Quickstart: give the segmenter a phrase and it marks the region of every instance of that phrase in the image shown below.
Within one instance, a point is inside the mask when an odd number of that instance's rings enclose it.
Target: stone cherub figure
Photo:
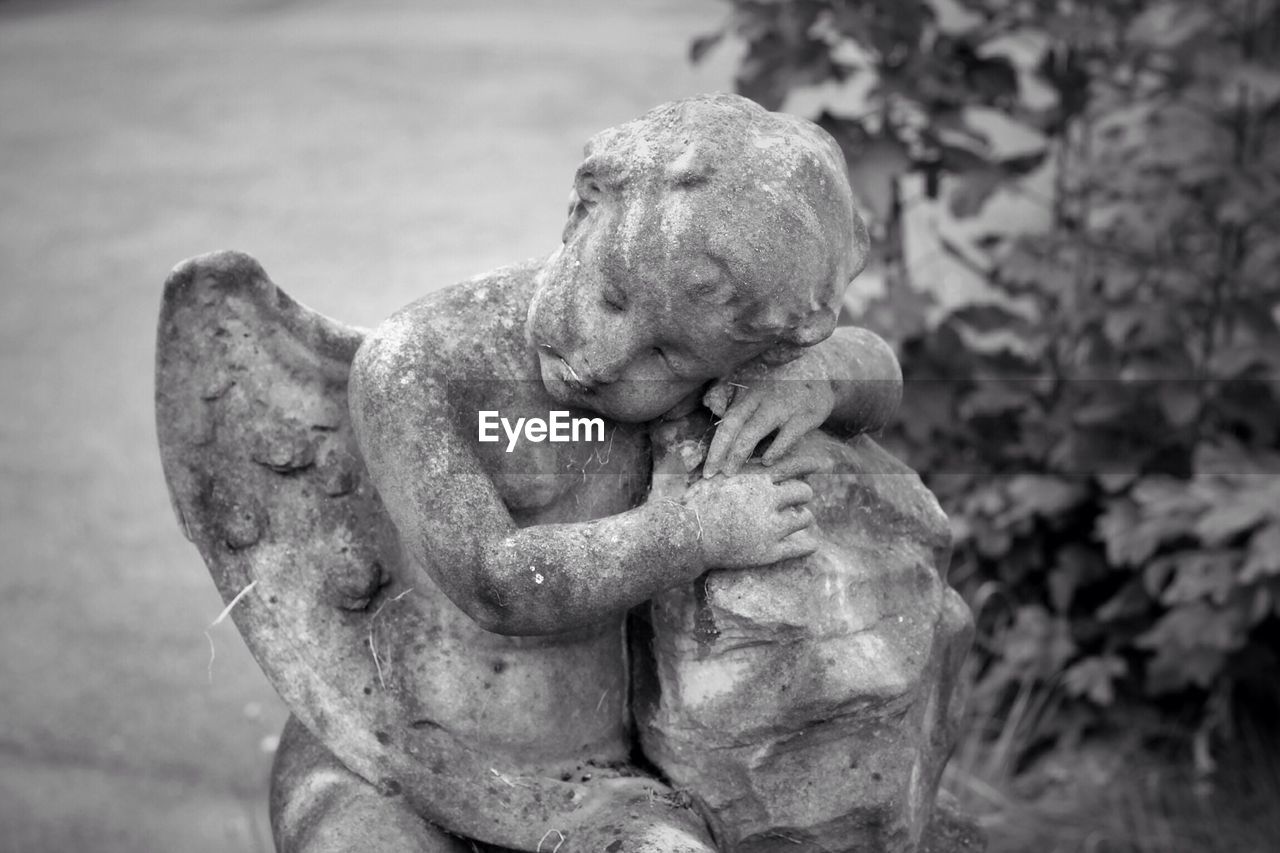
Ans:
[[[272,787],[273,828],[280,851],[464,851],[476,844],[533,851],[912,850],[919,844],[954,732],[953,676],[967,646],[968,614],[942,580],[948,544],[944,517],[916,477],[857,433],[880,426],[896,406],[901,380],[893,353],[869,332],[835,326],[840,296],[868,253],[838,147],[817,126],[724,94],[669,103],[592,139],[577,174],[563,245],[549,257],[492,272],[418,300],[366,334],[296,305],[246,256],[226,252],[189,260],[167,282],[160,326],[157,392],[160,447],[179,520],[200,549],[250,648],[293,714],[279,745]],[[479,412],[545,420],[553,410],[604,419],[605,440],[481,442]]]

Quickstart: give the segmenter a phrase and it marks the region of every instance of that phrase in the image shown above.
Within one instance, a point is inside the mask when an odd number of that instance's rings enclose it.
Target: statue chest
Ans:
[[[487,442],[481,445],[480,456],[504,502],[519,525],[578,522],[618,514],[639,505],[647,492],[651,473],[651,455],[647,430],[642,426],[615,423],[595,418],[600,423],[549,426],[544,438],[541,426],[524,424],[518,437],[511,438],[514,420],[502,427],[502,442]]]

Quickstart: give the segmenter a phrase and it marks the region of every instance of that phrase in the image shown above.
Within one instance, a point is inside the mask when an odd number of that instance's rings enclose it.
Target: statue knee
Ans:
[[[362,779],[349,771],[292,716],[282,733],[272,770],[270,813],[273,836],[278,853],[357,853],[373,849],[384,853],[473,853],[470,844],[433,826],[397,800],[387,798]]]

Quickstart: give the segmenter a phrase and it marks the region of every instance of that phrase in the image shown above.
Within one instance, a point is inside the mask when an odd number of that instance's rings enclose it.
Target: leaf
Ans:
[[[1254,589],[1253,599],[1250,606],[1249,621],[1250,626],[1255,626],[1269,617],[1272,609],[1275,605],[1274,597],[1271,587],[1265,586],[1259,586]]]
[[[1132,395],[1122,395],[1116,394],[1098,397],[1075,410],[1071,420],[1075,425],[1084,427],[1109,424],[1126,418],[1132,410],[1134,402]]]
[[[1250,541],[1246,558],[1240,574],[1241,583],[1253,583],[1268,577],[1280,576],[1280,522],[1273,522],[1264,529],[1254,534]]]
[[[1146,563],[1142,570],[1143,589],[1153,598],[1158,599],[1176,568],[1177,562],[1174,556],[1168,555],[1153,559]]]
[[[1067,480],[1058,476],[1030,474],[1012,476],[1006,487],[1011,511],[1005,516],[1014,520],[1034,515],[1052,519],[1062,515],[1080,504],[1087,495],[1087,490],[1080,479]]]
[[[1060,551],[1047,579],[1050,601],[1058,613],[1066,613],[1075,597],[1076,591],[1092,581],[1105,576],[1107,568],[1094,549],[1075,544],[1069,544]]]
[[[953,327],[968,349],[976,353],[987,356],[1009,355],[1027,362],[1034,362],[1039,358],[1047,344],[1046,338],[1042,335],[1029,335],[1012,323],[1004,328],[977,328],[970,324],[957,319]]]
[[[966,87],[981,104],[997,104],[1002,105],[1010,103],[1018,95],[1019,77],[1016,69],[1008,59],[994,54],[984,55],[975,52],[963,61]],[[993,141],[999,143],[1001,137],[993,135]],[[1007,122],[1009,117],[1001,115]],[[974,107],[971,103],[966,110]]]
[[[736,9],[733,27],[736,33],[747,42],[748,47],[735,76],[735,84],[739,93],[772,110],[779,109],[789,91],[799,86],[819,83],[836,75],[837,71],[829,56],[826,44],[811,37],[809,32],[819,7],[815,4],[796,4],[795,11],[780,9],[776,15],[759,8],[752,13],[744,13],[742,6]]]
[[[1048,140],[1041,131],[1013,117],[1003,110],[982,106],[966,106],[962,113],[962,126],[968,129],[971,134],[985,141],[989,149],[988,158],[996,162],[1005,162],[1013,160],[1026,161],[1023,165],[1024,170],[1034,165],[1038,156],[1043,154],[1048,146]],[[1002,67],[1009,67],[1001,60]]]
[[[1208,9],[1183,2],[1165,2],[1153,5],[1137,17],[1130,23],[1127,34],[1130,41],[1136,44],[1159,50],[1171,50],[1184,44],[1204,31],[1214,20]]]
[[[1255,211],[1252,210],[1249,200],[1237,197],[1225,199],[1218,209],[1217,216],[1218,221],[1224,224],[1238,226],[1246,225],[1256,217]]]
[[[1151,601],[1142,588],[1141,584],[1135,582],[1127,584],[1098,610],[1098,619],[1105,623],[1114,623],[1145,615],[1151,609]]]
[[[838,123],[860,127],[857,123],[863,119],[867,109],[867,83],[870,78],[854,70],[842,79],[832,79],[793,88],[788,92],[784,102],[785,111],[794,114],[820,117],[820,123],[829,130]],[[856,158],[858,147],[850,145],[854,138],[865,138],[865,136],[851,133],[847,136],[833,132],[847,157]]]
[[[1158,390],[1158,400],[1171,426],[1178,428],[1190,425],[1200,413],[1201,405],[1198,383],[1169,380],[1161,383]]]
[[[1195,515],[1203,509],[1203,498],[1191,489],[1187,482],[1168,477],[1150,476],[1141,479],[1131,490],[1132,501],[1123,500],[1112,502],[1097,521],[1096,532],[1105,544],[1108,561],[1115,565],[1142,565],[1164,544],[1174,542],[1188,535]]]
[[[1136,304],[1130,304],[1107,312],[1103,321],[1103,330],[1108,341],[1118,347],[1123,347],[1127,342],[1133,330],[1139,327],[1142,323],[1148,310],[1147,306]]]
[[[1256,527],[1280,511],[1280,483],[1266,483],[1238,489],[1226,497],[1226,502],[1215,506],[1199,519],[1193,531],[1205,544],[1213,546],[1222,545],[1235,537]]]
[[[1216,378],[1234,379],[1243,377],[1256,367],[1265,367],[1268,363],[1267,353],[1254,342],[1234,342],[1213,352],[1208,371]]]
[[[1246,477],[1251,479],[1266,475],[1263,480],[1280,485],[1280,481],[1270,475],[1280,475],[1280,454],[1265,451],[1256,447],[1248,447],[1232,440],[1220,440],[1216,442],[1205,442],[1197,445],[1193,453],[1193,470],[1198,477],[1235,478]]]
[[[870,212],[876,221],[885,222],[890,219],[896,182],[899,177],[913,169],[913,161],[905,143],[889,133],[866,138],[848,158],[848,169],[850,184],[856,196]]]
[[[1190,651],[1201,648],[1208,648],[1220,651],[1231,651],[1240,647],[1244,640],[1243,622],[1237,609],[1215,606],[1203,601],[1197,601],[1171,608],[1156,623],[1153,627],[1135,639],[1135,645],[1140,648]]]
[[[1069,696],[1085,696],[1096,704],[1105,707],[1111,705],[1114,699],[1114,683],[1128,673],[1128,665],[1124,660],[1114,655],[1105,655],[1085,658],[1073,664],[1063,674],[1063,685]]]
[[[1153,695],[1170,694],[1193,686],[1205,689],[1209,689],[1225,667],[1226,656],[1223,652],[1211,649],[1179,650],[1161,647],[1147,665],[1146,691]]]
[[[1023,384],[988,381],[980,384],[975,391],[967,395],[963,400],[960,407],[961,417],[968,418],[996,415],[1022,410],[1028,405],[1029,397]]]
[[[987,558],[996,559],[1006,558],[1012,548],[1012,538],[1009,532],[988,524],[973,525],[972,531],[974,544],[980,554]]]
[[[1076,648],[1071,636],[1069,623],[1062,617],[1053,615],[1038,605],[1023,605],[1016,610],[1013,624],[1007,629],[1002,638],[1003,658],[1024,676],[1046,678],[1059,673],[1075,653]]]
[[[951,214],[959,219],[971,218],[981,213],[986,203],[1007,178],[1002,168],[992,167],[972,171],[958,177],[948,195],[948,203]]]
[[[1160,600],[1167,605],[1176,605],[1204,599],[1224,605],[1236,585],[1236,572],[1241,560],[1240,552],[1232,550],[1212,551],[1185,551],[1172,555],[1168,559],[1173,569],[1173,582],[1164,590]]]
[[[1186,522],[1209,506],[1213,495],[1197,488],[1189,481],[1164,475],[1148,475],[1137,482],[1131,490],[1132,497],[1142,509],[1144,518],[1155,520],[1177,515],[1179,523]]]
[[[1062,439],[1049,450],[1049,462],[1055,470],[1074,475],[1098,475],[1104,472],[1117,473],[1139,472],[1159,448],[1145,436],[1140,444],[1137,437],[1120,435],[1113,429],[1087,429],[1065,428]],[[1073,426],[1068,423],[1059,425],[1065,427]],[[1064,419],[1070,416],[1063,414]]]
[[[689,47],[689,60],[695,64],[701,62],[708,52],[721,42],[725,35],[725,30],[720,30],[695,38]]]
[[[1041,242],[1032,237],[1016,241],[1008,255],[1001,261],[998,272],[999,280],[1009,286],[1021,287],[1048,294],[1069,293],[1074,283],[1074,270]]]
[[[1136,472],[1130,471],[1126,472],[1105,472],[1097,474],[1097,480],[1105,491],[1111,494],[1115,494],[1127,490],[1138,476]]]
[[[1221,98],[1224,105],[1230,108],[1243,108],[1262,111],[1268,110],[1280,101],[1280,71],[1254,63],[1238,65],[1230,71],[1224,78],[1221,85]]]
[[[962,114],[947,112],[935,117],[931,128],[934,144],[938,145],[937,159],[939,168],[951,175],[959,175],[970,171],[983,169],[992,164],[993,156],[989,140],[963,121]]]
[[[1141,514],[1136,504],[1129,500],[1112,502],[1096,523],[1096,535],[1104,543],[1108,561],[1114,565],[1140,564],[1154,553],[1159,544],[1158,540],[1150,536],[1136,541],[1131,534],[1141,521]]]
[[[1001,57],[1020,70],[1033,70],[1040,67],[1054,42],[1043,30],[1030,27],[1001,30],[978,46],[976,53],[982,57]]]
[[[965,34],[979,28],[984,22],[983,16],[969,9],[957,0],[924,0],[924,4],[932,10],[935,23],[941,33],[954,36]]]

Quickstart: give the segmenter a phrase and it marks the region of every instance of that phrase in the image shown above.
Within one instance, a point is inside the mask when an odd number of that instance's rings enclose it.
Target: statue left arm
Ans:
[[[824,367],[833,389],[834,406],[824,425],[840,433],[851,435],[879,430],[884,427],[896,412],[902,396],[902,373],[896,355],[885,341],[873,332],[857,327],[837,328],[830,338],[812,347],[801,359],[812,357]]]
[[[902,396],[902,374],[895,354],[881,338],[868,330],[854,327],[838,328],[829,338],[805,350],[797,359],[782,365],[755,364],[715,384],[703,400],[721,418],[704,463],[703,476],[709,477],[720,471],[736,473],[766,437],[777,432],[761,460],[768,466],[791,450],[805,434],[824,425],[836,433],[849,436],[882,428],[894,414]]]

